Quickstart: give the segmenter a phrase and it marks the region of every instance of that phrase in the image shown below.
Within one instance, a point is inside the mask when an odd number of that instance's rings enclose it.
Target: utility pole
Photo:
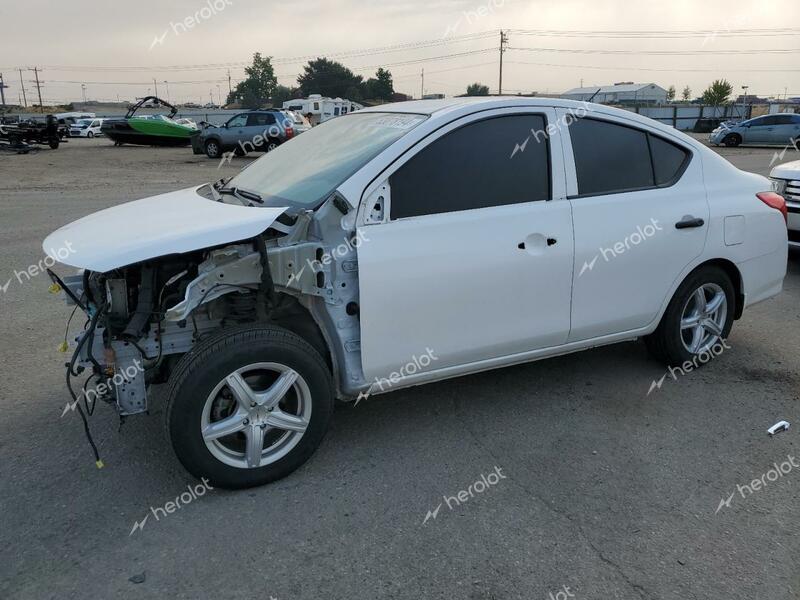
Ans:
[[[506,33],[501,30],[500,33],[500,51],[499,74],[499,78],[498,95],[502,95],[503,75],[503,56],[506,49],[506,45],[508,42],[508,37]]]
[[[25,91],[23,78],[22,73],[23,69],[18,69],[20,74],[20,80],[21,84],[22,96],[25,109],[26,107],[27,109],[27,101]]]
[[[232,93],[231,82],[231,78],[230,69],[227,70],[227,75],[229,91],[229,98]]]
[[[424,95],[424,68],[422,68],[421,71],[421,90],[420,99],[422,99]]]
[[[158,97],[158,92],[157,83],[155,78],[153,78],[155,94],[156,97]]]
[[[4,91],[5,86],[2,73],[0,73],[0,99],[2,103],[2,105],[4,108],[6,104],[5,100]]]
[[[41,94],[40,86],[40,82],[38,78],[38,70],[35,66],[32,70],[34,70],[37,89],[38,96],[39,100],[39,104],[40,112],[44,112]]]

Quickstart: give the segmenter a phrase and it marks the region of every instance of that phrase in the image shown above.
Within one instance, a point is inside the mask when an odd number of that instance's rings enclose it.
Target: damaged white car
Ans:
[[[654,355],[671,365],[700,360],[725,339],[744,308],[780,292],[787,261],[786,205],[765,177],[744,173],[690,137],[627,111],[554,99],[481,98],[410,102],[368,109],[324,123],[255,162],[231,179],[116,206],[68,224],[45,239],[45,249],[72,244],[74,251],[63,262],[83,270],[77,275],[54,279],[88,316],[87,328],[75,338],[67,382],[82,374],[98,399],[114,406],[122,417],[147,412],[149,386],[167,381],[166,425],[177,456],[189,472],[218,486],[233,488],[258,485],[286,476],[305,462],[320,443],[332,417],[334,402],[641,337]],[[71,393],[76,408],[91,408],[85,394]]]

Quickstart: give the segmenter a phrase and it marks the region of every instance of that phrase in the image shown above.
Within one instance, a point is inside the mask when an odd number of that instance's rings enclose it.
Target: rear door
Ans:
[[[389,377],[392,372],[430,350],[435,353],[437,370],[564,344],[569,332],[573,249],[571,209],[565,197],[561,138],[546,135],[546,127],[555,119],[555,110],[538,108],[534,113],[491,111],[451,122],[407,152],[364,193],[358,235],[364,240],[358,249],[362,361],[367,379]],[[374,213],[376,197],[384,205],[377,222],[370,224],[366,213]]]
[[[248,116],[247,126],[245,132],[245,137],[240,141],[247,146],[247,150],[252,150],[264,146],[264,143],[269,137],[276,138],[280,133],[276,125],[275,113],[253,113]]]
[[[650,133],[625,119],[602,115],[574,120],[568,128],[569,147],[566,154],[575,163],[567,167],[567,182],[573,213],[575,244],[575,270],[573,282],[571,342],[631,331],[649,325],[657,315],[673,284],[689,263],[704,250],[709,215],[700,157],[693,157],[691,150],[665,135]]]
[[[743,139],[744,143],[763,143],[770,142],[774,134],[775,116],[765,116],[754,119],[749,122],[749,126],[745,127],[743,133]]]

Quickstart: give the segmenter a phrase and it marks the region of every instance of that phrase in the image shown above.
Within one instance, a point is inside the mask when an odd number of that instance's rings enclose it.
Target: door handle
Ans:
[[[552,246],[556,244],[557,243],[557,239],[548,237],[547,239],[546,237],[546,245],[548,246]],[[527,248],[525,241],[524,241],[520,243],[519,243],[517,247],[521,250],[526,250]]]
[[[704,220],[701,218],[696,218],[689,215],[685,215],[683,219],[675,224],[675,229],[684,229],[702,227],[704,224]]]

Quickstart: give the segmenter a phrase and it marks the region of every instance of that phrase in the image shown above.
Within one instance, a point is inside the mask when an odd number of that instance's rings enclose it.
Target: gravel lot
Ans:
[[[189,149],[116,148],[107,140],[77,140],[27,156],[0,155],[0,283],[11,277],[7,291],[0,295],[3,384],[0,389],[0,598],[266,598],[282,600],[330,598],[601,599],[800,599],[800,469],[794,468],[745,497],[736,490],[793,457],[800,467],[800,355],[800,260],[793,253],[783,294],[749,310],[733,328],[729,349],[709,365],[647,393],[665,369],[648,357],[642,343],[628,343],[397,392],[338,409],[330,432],[313,459],[291,477],[266,487],[240,492],[211,491],[158,520],[151,513],[197,484],[176,461],[163,433],[161,398],[152,399],[150,416],[129,419],[120,432],[113,411],[100,406],[91,423],[107,468],[97,471],[76,414],[59,417],[67,398],[59,346],[69,312],[60,299],[48,294],[46,276],[20,284],[12,275],[43,258],[40,242],[52,229],[104,207],[232,174],[249,158],[221,166]],[[773,149],[721,149],[736,166],[767,175]],[[459,506],[443,504],[436,518],[422,525],[427,513],[483,476],[497,483]],[[784,418],[794,426],[771,439],[765,429]],[[131,528],[150,513],[141,531]]]

